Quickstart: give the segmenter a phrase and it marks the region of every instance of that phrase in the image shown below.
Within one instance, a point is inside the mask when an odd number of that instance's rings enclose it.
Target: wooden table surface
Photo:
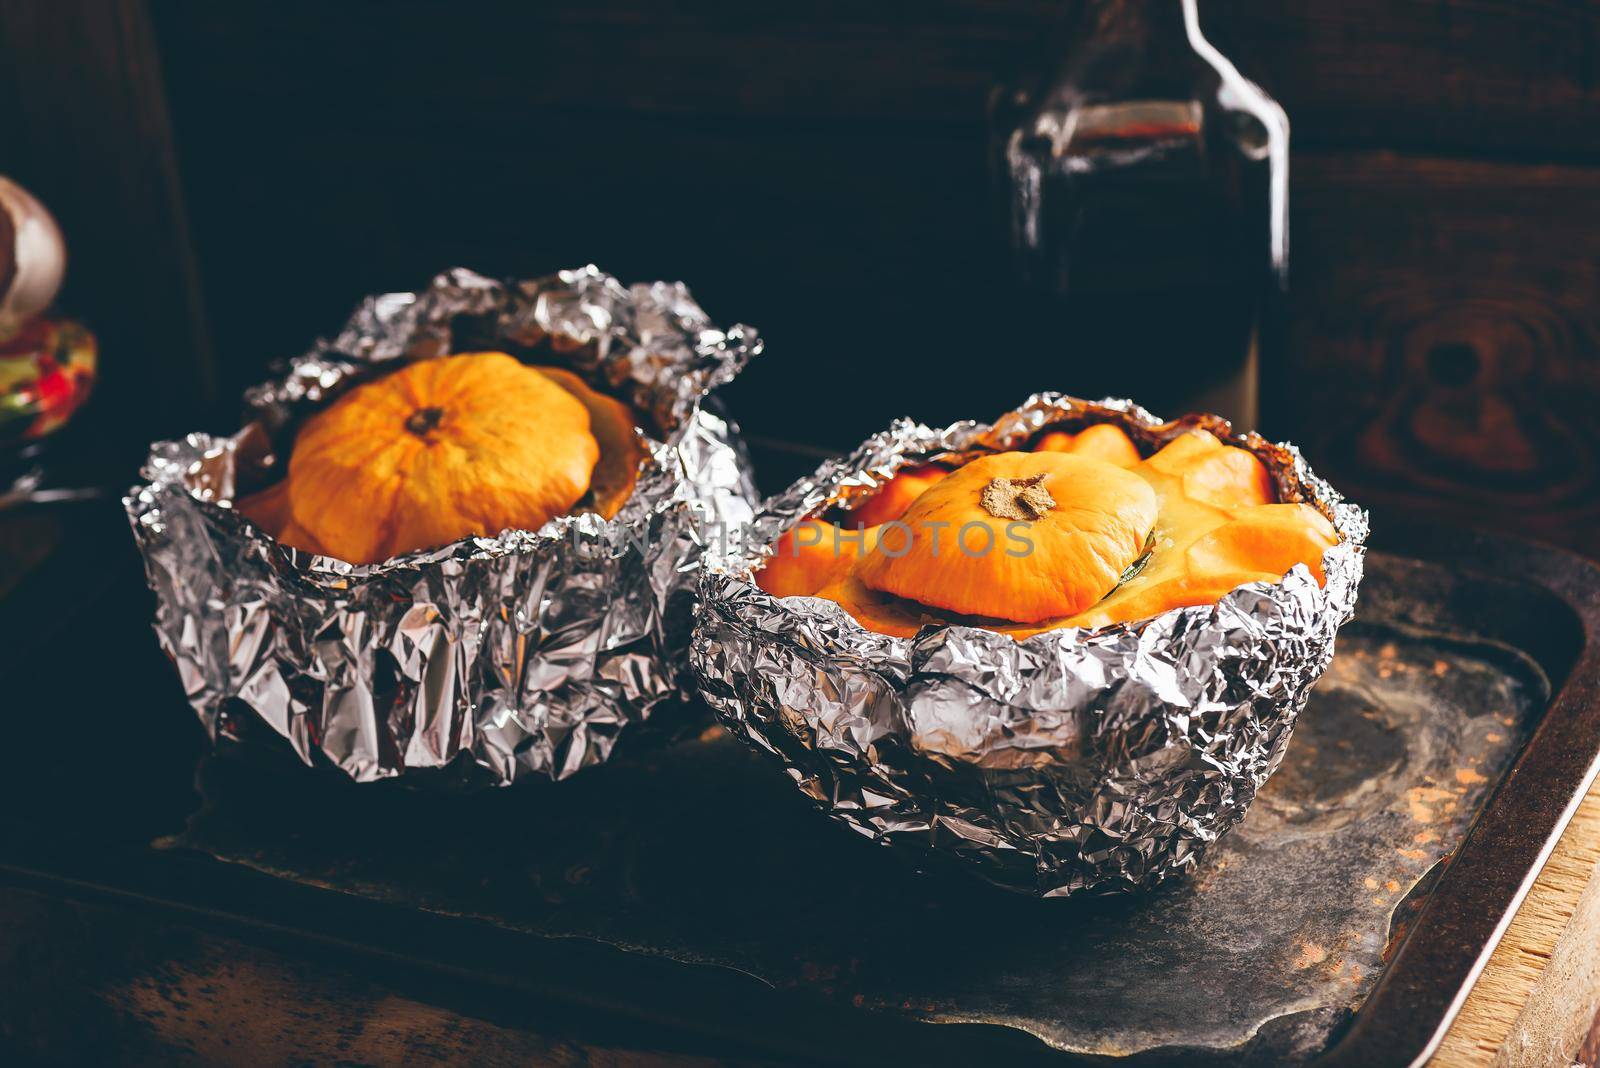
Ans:
[[[1512,1068],[1600,1063],[1600,868],[1600,786],[1598,782],[1585,798],[1468,997],[1432,1063],[1443,1068],[1496,1065]]]

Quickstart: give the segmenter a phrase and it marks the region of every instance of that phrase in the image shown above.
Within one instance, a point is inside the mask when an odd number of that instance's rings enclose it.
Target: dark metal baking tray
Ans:
[[[815,1019],[930,1057],[968,1048],[1046,1059],[1157,1063],[1402,1063],[1424,1056],[1439,1036],[1591,778],[1600,737],[1593,635],[1600,633],[1600,571],[1566,554],[1501,539],[1421,529],[1413,556],[1373,553],[1359,614],[1303,718],[1287,759],[1242,827],[1193,876],[1141,897],[1037,903],[940,874],[921,874],[811,813],[777,770],[683,708],[666,717],[684,736],[643,743],[611,765],[554,788],[465,799],[358,787],[225,758],[202,773],[206,804],[174,842],[291,881],[508,933],[552,987],[567,995],[662,1007],[630,965],[640,959],[678,964],[679,996],[702,984],[703,1004],[665,1010],[707,1022],[746,1012],[784,1052],[866,1057],[877,1043],[839,1043]],[[566,952],[581,942],[617,950],[603,963]],[[766,985],[763,998],[727,992],[730,976]]]
[[[461,1005],[563,1005],[632,1033],[670,1031],[676,1049],[837,1061],[1139,1063],[1324,1059],[1330,1064],[1403,1064],[1421,1057],[1437,1039],[1591,779],[1600,742],[1600,571],[1573,555],[1507,539],[1430,527],[1407,528],[1380,516],[1359,619],[1259,809],[1193,879],[1138,898],[1037,903],[941,875],[923,875],[820,818],[756,755],[719,741],[692,707],[678,709],[614,763],[559,785],[456,798],[338,784],[275,759],[211,761],[200,775],[209,800],[183,832],[200,732],[150,634],[136,556],[123,537],[95,556],[118,580],[91,601],[44,597],[28,602],[37,640],[25,667],[3,677],[5,731],[16,758],[0,784],[0,882],[101,901],[368,968]],[[1425,764],[1437,780],[1377,821],[1402,834],[1328,856],[1302,895],[1328,907],[1317,938],[1284,928],[1289,893],[1239,881],[1252,851],[1328,822],[1375,822],[1374,801],[1361,784]],[[1105,959],[1202,945],[1225,956],[1194,985],[1226,1011],[1182,1017],[1172,1029],[1111,989]],[[1372,688],[1386,700],[1408,688],[1461,705],[1463,730],[1435,732],[1431,757],[1401,759]],[[1134,1057],[1063,1054],[1056,1045],[1111,1047],[1131,1034],[1153,1049]],[[1237,963],[1270,963],[1233,982]],[[1289,990],[1258,996],[1273,975]],[[1237,1044],[1252,1015],[1267,1023]]]

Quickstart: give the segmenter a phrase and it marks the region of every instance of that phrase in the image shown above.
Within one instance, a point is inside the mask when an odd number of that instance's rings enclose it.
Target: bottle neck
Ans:
[[[1195,8],[1195,0],[1086,0],[1083,31],[1087,37],[1126,41],[1150,48],[1190,50],[1187,11]]]
[[[1084,95],[1128,96],[1133,95],[1184,96],[1183,90],[1209,73],[1196,51],[1197,42],[1204,43],[1199,34],[1196,0],[1085,0],[1061,69],[1061,79]]]

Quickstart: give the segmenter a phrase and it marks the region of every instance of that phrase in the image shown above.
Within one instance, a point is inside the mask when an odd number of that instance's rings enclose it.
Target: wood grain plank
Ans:
[[[1536,166],[1377,154],[1310,154],[1295,161],[1293,314],[1289,358],[1295,380],[1287,398],[1288,427],[1323,474],[1361,503],[1385,509],[1424,509],[1445,518],[1554,541],[1600,556],[1600,264],[1600,220],[1591,209],[1600,192],[1600,171],[1566,166]]]
[[[292,955],[114,906],[71,901],[6,886],[0,889],[0,1059],[8,1063],[167,1065],[278,1064],[591,1065],[607,1068],[686,1068],[743,1062],[655,1045],[649,1029],[521,1004],[506,994],[472,990],[470,980],[401,975],[326,960],[313,950]]]
[[[1598,783],[1584,800],[1473,989],[1432,1063],[1442,1068],[1541,1068],[1574,1063],[1600,1009],[1600,832],[1600,787]]]

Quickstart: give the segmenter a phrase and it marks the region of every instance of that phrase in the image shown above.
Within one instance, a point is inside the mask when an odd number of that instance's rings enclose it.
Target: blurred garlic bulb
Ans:
[[[36,198],[11,180],[0,175],[0,340],[13,335],[27,322],[47,309],[60,289],[66,267],[66,251],[63,236],[54,218]]]

